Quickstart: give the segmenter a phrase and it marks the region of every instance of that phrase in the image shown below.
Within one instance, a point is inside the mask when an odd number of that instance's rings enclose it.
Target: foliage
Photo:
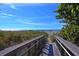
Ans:
[[[29,40],[40,35],[45,35],[47,38],[47,33],[38,31],[34,31],[30,30],[28,31],[0,31],[0,50],[4,49],[5,48],[13,45],[18,44],[25,41]]]
[[[50,36],[50,38],[51,42],[55,42],[55,38],[54,34]]]
[[[76,42],[79,41],[78,39],[79,37],[79,4],[77,3],[63,3],[59,5],[58,10],[55,11],[57,14],[56,18],[59,19],[60,19],[65,22],[63,23],[66,23],[66,26],[64,26],[60,33],[62,37],[63,37],[68,40],[74,43],[78,43]]]

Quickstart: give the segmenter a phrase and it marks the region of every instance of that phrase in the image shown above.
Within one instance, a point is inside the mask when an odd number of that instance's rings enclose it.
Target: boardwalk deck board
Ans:
[[[40,56],[53,56],[53,47],[51,43],[46,43],[46,44],[41,53]]]
[[[53,55],[56,56],[61,56],[61,54],[56,44],[57,43],[52,43],[53,47]]]
[[[79,56],[79,47],[72,43],[66,40],[65,40],[62,38],[58,36],[56,36],[56,41],[57,39],[60,43],[61,41],[61,45],[62,43],[71,53],[72,51],[72,54],[76,55],[74,56]]]

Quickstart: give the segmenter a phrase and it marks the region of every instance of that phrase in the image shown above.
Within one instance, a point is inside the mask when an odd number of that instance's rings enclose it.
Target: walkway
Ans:
[[[51,43],[47,42],[45,46],[42,50],[40,56],[53,56],[53,47]]]
[[[45,46],[42,50],[40,56],[53,56],[53,47],[52,43],[50,39],[50,36],[48,36],[48,41],[45,45]]]

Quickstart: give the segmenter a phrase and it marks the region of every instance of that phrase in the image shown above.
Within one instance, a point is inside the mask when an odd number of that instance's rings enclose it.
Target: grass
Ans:
[[[47,37],[48,36],[47,33],[39,31],[34,31],[31,30],[27,31],[0,31],[0,50],[1,50],[8,47],[18,44],[25,41],[30,40],[35,37],[42,35],[45,35]]]

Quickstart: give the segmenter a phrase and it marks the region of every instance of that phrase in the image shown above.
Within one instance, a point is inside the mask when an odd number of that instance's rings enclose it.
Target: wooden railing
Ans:
[[[39,54],[41,50],[44,46],[44,45],[46,42],[47,41],[45,36],[42,35],[40,36],[30,40],[17,45],[15,45],[0,51],[0,56],[23,56],[21,55],[26,56],[24,55],[29,56],[39,55]]]
[[[26,41],[24,42],[10,47],[0,51],[0,56],[35,56],[39,55],[42,49],[48,41],[47,42],[47,38],[43,35],[39,36],[35,38],[28,41]],[[56,40],[55,43],[57,44],[53,44],[53,55],[57,55],[68,56],[79,56],[79,47],[68,41],[63,39],[64,38],[58,37],[60,36],[55,36]],[[60,50],[58,52],[55,50]],[[57,46],[57,47],[56,48],[56,46]]]
[[[60,50],[61,55],[65,56],[69,55],[67,56],[79,56],[79,47],[68,41],[63,39],[64,38],[58,37],[60,36],[55,36],[56,40],[56,45],[57,45],[59,50]]]

